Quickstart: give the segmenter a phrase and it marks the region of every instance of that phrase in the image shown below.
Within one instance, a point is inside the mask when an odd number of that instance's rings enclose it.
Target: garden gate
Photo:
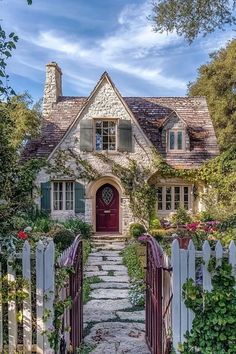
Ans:
[[[171,347],[171,306],[172,296],[171,273],[171,269],[168,258],[154,238],[147,234],[143,234],[138,240],[146,242],[147,248],[146,290],[146,340],[152,354],[169,354]]]
[[[59,260],[60,266],[69,267],[73,269],[71,273],[70,272],[69,283],[61,291],[60,296],[59,296],[62,300],[70,297],[72,303],[70,309],[66,309],[62,321],[62,333],[60,347],[60,354],[64,354],[68,352],[72,353],[76,353],[76,349],[81,345],[83,334],[83,247],[82,238],[78,235],[73,243],[62,255]],[[65,330],[70,327],[70,332]]]

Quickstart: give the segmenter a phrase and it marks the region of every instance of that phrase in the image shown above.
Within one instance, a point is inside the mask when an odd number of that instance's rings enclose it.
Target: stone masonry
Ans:
[[[103,241],[103,244],[99,246],[94,245],[94,249],[90,255],[85,270],[85,276],[91,279],[91,291],[89,301],[84,306],[85,338],[85,348],[88,348],[92,354],[121,354],[125,353],[136,354],[151,354],[146,344],[145,339],[144,310],[137,310],[133,307],[128,298],[130,282],[126,267],[122,263],[122,259],[121,252],[124,247],[124,243],[114,241],[110,243]]]

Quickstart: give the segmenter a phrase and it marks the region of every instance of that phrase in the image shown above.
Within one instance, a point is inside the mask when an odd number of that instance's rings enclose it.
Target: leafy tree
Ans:
[[[20,149],[26,140],[36,136],[40,125],[40,112],[35,108],[31,108],[31,97],[27,94],[19,96],[14,96],[6,102],[0,103],[0,233],[5,232],[10,229],[11,219],[19,210],[24,211],[28,210],[32,204],[31,195],[30,193],[36,172],[41,164],[40,162],[34,160],[24,163],[20,159]]]
[[[234,88],[236,84],[236,40],[233,40],[228,43],[226,47],[210,55],[211,61],[203,65],[198,70],[198,76],[195,82],[190,83],[188,89],[188,94],[191,96],[206,96],[210,112],[216,132],[220,149],[225,150],[234,145],[236,146],[236,93]]]
[[[234,12],[236,4],[236,0],[203,0],[159,0],[153,4],[153,14],[151,18],[154,22],[154,29],[159,32],[165,31],[170,32],[176,31],[179,36],[184,36],[190,44],[200,34],[206,35],[209,33],[213,32],[217,29],[223,29],[228,25],[232,26],[236,24],[236,17],[234,16]]]

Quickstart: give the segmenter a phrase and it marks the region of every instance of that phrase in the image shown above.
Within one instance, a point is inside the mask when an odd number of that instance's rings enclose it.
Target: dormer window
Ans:
[[[185,138],[184,131],[182,130],[169,130],[168,137],[168,149],[170,152],[174,152],[183,151],[185,148]]]

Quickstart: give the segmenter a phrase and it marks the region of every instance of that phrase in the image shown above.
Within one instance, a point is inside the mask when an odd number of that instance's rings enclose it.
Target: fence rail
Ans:
[[[15,353],[17,349],[27,353],[37,352],[35,353],[53,353],[50,347],[45,331],[47,331],[52,324],[53,316],[54,286],[54,272],[55,250],[53,241],[51,240],[44,245],[41,240],[37,244],[35,251],[31,252],[31,248],[28,241],[24,242],[22,253],[15,255],[10,255],[6,258],[1,253],[0,268],[0,280],[1,278],[0,291],[1,295],[0,300],[0,352]],[[24,286],[23,291],[25,296],[21,303],[17,302],[16,296],[17,292],[17,281],[20,277],[24,280]],[[17,314],[19,310],[22,311],[22,326],[17,320]],[[2,289],[3,278],[7,280],[7,285],[8,289]],[[44,321],[44,314],[48,313],[47,321]],[[4,336],[8,336],[8,340],[4,342]],[[32,334],[34,332],[34,341]],[[4,300],[5,295],[7,296]]]
[[[71,309],[66,309],[63,316],[62,337],[60,352],[62,354],[67,350],[74,353],[76,349],[80,345],[82,338],[83,321],[82,316],[82,308],[83,250],[81,237],[78,235],[73,243],[59,258],[55,264],[55,246],[52,240],[46,242],[39,241],[33,251],[28,241],[24,242],[22,252],[12,255],[6,256],[0,252],[0,353],[7,353],[12,354],[19,351],[28,354],[33,352],[43,354],[52,354],[55,352],[50,348],[47,333],[53,326],[55,290],[55,265],[62,267],[73,267],[74,271],[70,275],[68,283],[64,288],[60,290],[59,296],[62,300],[71,297],[72,301],[72,305]],[[24,297],[22,301],[18,301],[16,296],[17,292],[17,283],[20,278],[23,280],[23,286]],[[22,321],[17,321],[18,312],[22,313]],[[3,289],[3,279],[6,279],[7,289]],[[66,330],[70,327],[70,331]]]
[[[172,313],[172,322],[173,344],[174,349],[177,350],[179,343],[184,341],[184,335],[187,330],[191,330],[194,317],[194,313],[185,306],[182,296],[182,288],[184,283],[190,278],[196,281],[201,282],[204,290],[207,291],[211,291],[212,287],[211,274],[208,270],[208,265],[211,257],[215,257],[218,264],[220,265],[223,257],[228,259],[228,261],[232,266],[232,273],[236,280],[236,245],[232,240],[228,249],[223,249],[222,245],[219,240],[215,246],[215,250],[211,250],[208,240],[203,243],[202,251],[196,251],[196,250],[192,241],[190,242],[187,250],[179,248],[179,243],[176,239],[172,244],[172,255],[171,260],[173,271],[173,290]],[[196,259],[202,259],[201,268],[197,270],[196,263]]]

